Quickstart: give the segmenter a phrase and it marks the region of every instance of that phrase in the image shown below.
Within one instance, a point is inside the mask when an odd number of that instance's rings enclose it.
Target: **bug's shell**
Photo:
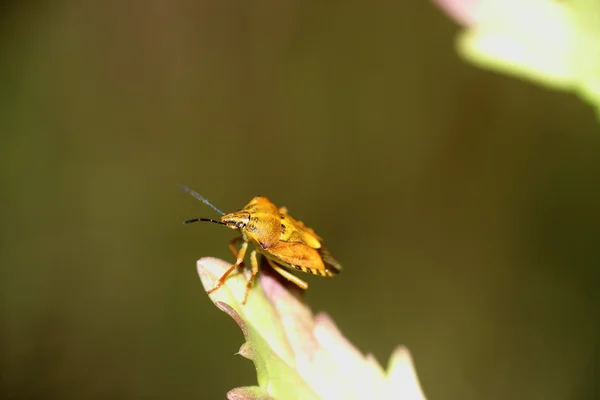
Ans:
[[[279,209],[266,197],[256,196],[241,210],[223,216],[221,220],[229,227],[241,231],[244,240],[253,243],[258,251],[271,260],[284,267],[322,276],[332,276],[340,272],[342,268],[325,247],[322,238],[302,222],[295,219],[288,214],[285,206]]]

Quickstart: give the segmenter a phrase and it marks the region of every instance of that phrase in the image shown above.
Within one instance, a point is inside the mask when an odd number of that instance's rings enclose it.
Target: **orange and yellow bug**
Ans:
[[[199,194],[184,186],[179,186],[184,190],[223,216],[219,221],[208,218],[197,218],[185,221],[187,223],[202,221],[224,225],[232,229],[240,231],[242,237],[237,237],[231,240],[229,246],[236,259],[235,263],[221,276],[214,287],[208,291],[208,295],[220,288],[231,273],[243,263],[249,242],[253,244],[254,248],[250,254],[252,273],[247,285],[242,304],[246,303],[248,295],[258,270],[257,252],[263,255],[271,267],[285,278],[304,290],[308,288],[308,284],[285,269],[287,268],[325,277],[330,277],[340,272],[342,268],[325,247],[322,238],[302,222],[295,219],[289,215],[285,207],[277,208],[267,197],[256,196],[241,210],[226,214],[218,209]],[[238,251],[235,244],[241,241],[242,245]]]

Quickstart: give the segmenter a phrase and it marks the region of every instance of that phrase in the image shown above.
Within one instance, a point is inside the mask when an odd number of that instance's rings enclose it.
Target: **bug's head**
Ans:
[[[240,230],[244,229],[250,220],[250,214],[246,211],[242,210],[238,211],[232,213],[226,214],[221,218],[221,223],[232,229],[236,230]]]
[[[224,213],[199,194],[184,186],[180,185],[181,189],[187,192],[222,215],[221,219],[220,221],[208,218],[196,218],[185,221],[185,223],[204,222],[210,222],[226,226],[235,230],[242,230],[250,222],[250,214],[248,211],[242,210],[226,214]]]

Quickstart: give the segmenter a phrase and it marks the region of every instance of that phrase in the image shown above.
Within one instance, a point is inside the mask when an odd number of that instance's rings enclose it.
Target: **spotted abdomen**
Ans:
[[[313,269],[304,267],[297,265],[291,265],[287,266],[286,264],[286,267],[296,269],[296,270],[315,275],[326,277],[330,277],[334,275],[335,273],[328,269]]]

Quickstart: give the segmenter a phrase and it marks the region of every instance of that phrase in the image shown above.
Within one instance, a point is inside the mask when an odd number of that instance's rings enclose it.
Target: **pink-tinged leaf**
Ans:
[[[572,91],[582,99],[595,107],[600,119],[600,1],[590,0],[433,0],[441,9],[465,28],[458,36],[456,43],[458,53],[471,63],[480,67],[493,70],[558,90]]]
[[[477,22],[480,8],[482,0],[434,0],[434,2],[459,24],[468,26]]]
[[[263,390],[257,387],[239,387],[231,390],[227,394],[227,399],[230,400],[276,400],[270,396]]]
[[[227,396],[232,400],[276,399],[287,400],[351,400],[374,399],[425,400],[422,392],[408,351],[404,347],[396,350],[390,361],[390,368],[387,374],[372,355],[365,356],[348,341],[327,314],[321,312],[315,316],[301,298],[300,293],[292,288],[270,269],[264,268],[244,307],[240,303],[245,289],[246,277],[242,274],[236,274],[228,278],[224,286],[210,295],[211,300],[238,323],[246,340],[238,353],[254,361],[257,370],[258,386],[233,389]],[[198,261],[198,270],[205,289],[209,290],[230,265],[218,259],[205,258]]]

